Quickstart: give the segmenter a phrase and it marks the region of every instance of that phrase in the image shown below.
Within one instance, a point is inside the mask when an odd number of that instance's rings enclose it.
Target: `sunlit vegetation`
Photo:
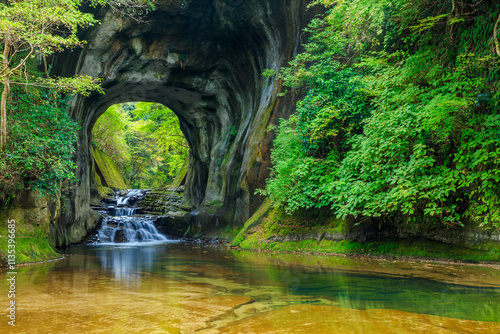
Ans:
[[[160,104],[139,102],[135,103],[118,104],[110,107],[98,120],[93,129],[93,146],[102,151],[113,158],[119,165],[128,184],[134,188],[154,188],[171,184],[187,161],[189,147],[179,125],[179,121],[174,112]]]
[[[299,209],[329,207],[337,216],[359,224],[375,220],[389,220],[423,226],[437,224],[452,226],[476,225],[486,228],[500,228],[500,156],[499,71],[500,55],[496,51],[500,6],[497,1],[377,0],[317,0],[316,4],[326,5],[328,12],[314,19],[307,28],[310,36],[304,50],[278,75],[289,88],[288,94],[305,93],[305,99],[297,104],[297,113],[280,124],[272,153],[273,171],[263,193],[291,213]]]

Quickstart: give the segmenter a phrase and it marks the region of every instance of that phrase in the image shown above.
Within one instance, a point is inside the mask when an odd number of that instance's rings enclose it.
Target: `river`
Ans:
[[[16,328],[7,325],[6,306],[1,310],[0,332],[33,333],[313,333],[500,333],[500,273],[498,269],[470,266],[356,259],[337,257],[263,253],[232,250],[208,245],[176,242],[168,242],[160,245],[93,245],[73,247],[65,251],[71,254],[60,260],[19,269],[16,279]],[[0,291],[8,291],[6,272],[1,272]]]

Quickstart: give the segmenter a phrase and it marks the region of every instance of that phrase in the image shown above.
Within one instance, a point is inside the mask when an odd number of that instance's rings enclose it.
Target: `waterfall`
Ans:
[[[139,218],[127,216],[121,217],[116,217],[112,216],[104,219],[101,229],[98,231],[99,241],[102,243],[129,243],[167,241],[166,237],[159,233],[151,220],[146,218]]]
[[[142,243],[160,242],[169,241],[166,237],[158,232],[152,220],[147,217],[134,216],[138,207],[131,207],[129,203],[135,203],[138,199],[144,195],[144,190],[130,190],[122,196],[118,191],[115,196],[116,206],[109,206],[110,215],[104,218],[101,227],[98,232],[98,243],[110,243],[114,244],[133,243]],[[135,197],[133,201],[130,200]]]
[[[117,206],[124,205],[128,205],[129,203],[129,199],[133,197],[140,196],[142,196],[143,190],[139,189],[131,189],[133,190],[128,190],[128,191],[124,196],[120,196],[120,191],[118,191],[115,195],[116,200],[117,202]]]
[[[111,211],[112,215],[116,217],[127,216],[131,216],[135,214],[136,208],[131,208],[125,207],[123,208],[115,207],[111,209]]]

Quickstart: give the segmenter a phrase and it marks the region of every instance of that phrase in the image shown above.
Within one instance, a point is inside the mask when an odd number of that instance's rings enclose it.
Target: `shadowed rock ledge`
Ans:
[[[293,97],[277,98],[281,83],[260,76],[265,68],[277,69],[287,63],[298,50],[302,29],[314,13],[305,10],[306,3],[302,0],[261,0],[249,1],[227,0],[182,1],[178,0],[159,0],[155,11],[146,18],[147,23],[137,23],[117,17],[104,9],[96,13],[103,24],[83,34],[88,43],[79,53],[63,54],[53,60],[54,74],[66,76],[85,74],[103,78],[104,95],[96,94],[88,98],[78,97],[73,103],[70,115],[82,125],[75,160],[78,166],[76,173],[78,181],[63,196],[63,211],[51,234],[59,247],[78,242],[99,221],[99,215],[90,208],[91,194],[97,195],[91,146],[92,127],[100,115],[112,104],[134,101],[160,102],[172,109],[180,119],[181,128],[190,146],[189,169],[186,180],[182,207],[190,210],[198,225],[223,224],[242,224],[259,206],[263,199],[253,193],[262,186],[269,173],[270,160],[269,153],[273,135],[266,130],[268,125],[276,123],[278,118],[287,116],[292,111]],[[203,217],[215,217],[210,204],[218,202],[216,220]]]

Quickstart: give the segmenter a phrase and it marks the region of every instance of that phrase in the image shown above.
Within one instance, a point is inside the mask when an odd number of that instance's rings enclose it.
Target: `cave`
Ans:
[[[200,217],[201,223],[210,224],[211,218],[202,211],[204,203],[218,201],[223,205],[217,220],[234,226],[245,222],[255,211],[264,199],[254,192],[263,186],[270,171],[270,150],[274,136],[267,128],[292,112],[295,97],[290,95],[283,97],[277,96],[282,88],[279,80],[262,76],[264,69],[278,69],[286,65],[300,49],[303,28],[314,14],[303,0],[260,0],[252,1],[230,0],[160,0],[155,2],[157,8],[140,22],[116,16],[111,10],[104,8],[93,9],[102,24],[81,33],[87,44],[77,52],[60,54],[53,58],[53,73],[58,76],[89,75],[101,78],[105,94],[93,93],[90,97],[78,96],[71,103],[70,114],[81,126],[75,158],[77,180],[61,196],[61,214],[52,229],[52,238],[59,247],[79,242],[99,221],[100,215],[89,207],[95,191],[94,162],[90,151],[92,126],[104,111],[113,104],[135,101],[156,102],[170,107],[179,118],[181,129],[190,145],[189,166],[185,187],[183,205]]]

